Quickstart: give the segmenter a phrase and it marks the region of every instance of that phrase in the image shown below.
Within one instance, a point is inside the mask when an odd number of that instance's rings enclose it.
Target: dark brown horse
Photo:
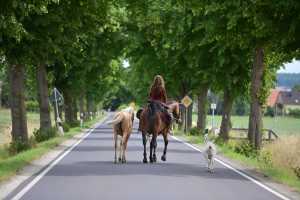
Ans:
[[[157,139],[158,135],[162,134],[164,141],[164,149],[163,154],[161,158],[162,161],[166,161],[166,157],[168,142],[168,134],[171,130],[172,121],[169,120],[164,110],[164,109],[168,109],[172,115],[172,119],[175,119],[178,123],[180,115],[179,103],[175,102],[170,102],[167,107],[159,102],[155,101],[149,101],[148,106],[136,114],[140,121],[140,131],[142,132],[144,151],[143,157],[143,162],[146,163],[148,162],[147,157],[146,147],[147,141],[147,136],[152,136],[150,143],[150,154],[149,159],[151,163],[157,161],[156,155]]]

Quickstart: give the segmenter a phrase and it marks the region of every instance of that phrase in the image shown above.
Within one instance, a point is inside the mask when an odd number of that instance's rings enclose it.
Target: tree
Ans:
[[[206,105],[207,92],[214,77],[212,73],[214,70],[213,51],[210,43],[200,44],[200,39],[204,34],[203,29],[199,29],[198,18],[193,15],[192,10],[183,3],[176,4],[172,1],[161,1],[157,0],[141,3],[133,3],[128,6],[131,14],[130,22],[132,22],[129,27],[134,31],[133,35],[135,43],[141,43],[134,46],[129,55],[131,57],[130,62],[134,67],[147,68],[144,71],[151,75],[147,80],[152,79],[153,75],[160,74],[164,76],[166,80],[168,92],[179,101],[183,96],[197,94],[198,98],[198,126],[202,131],[205,129]],[[136,28],[132,28],[134,24],[138,24]],[[143,69],[138,71],[144,75]],[[147,96],[144,92],[142,96]],[[145,87],[143,91],[147,90]]]
[[[65,67],[66,62],[76,50],[81,49],[87,39],[93,38],[95,34],[101,31],[107,24],[113,20],[106,14],[114,2],[104,1],[89,1],[83,2],[73,1],[42,0],[33,2],[18,2],[14,1],[6,2],[2,2],[1,9],[1,21],[0,26],[1,56],[3,54],[9,66],[12,95],[18,95],[11,98],[13,127],[12,133],[14,141],[21,134],[22,142],[27,142],[26,111],[24,101],[24,67],[37,66],[38,97],[40,105],[41,121],[41,129],[45,130],[51,127],[48,97],[47,72],[47,66],[55,64],[57,60],[63,65],[55,65],[61,67]],[[83,58],[80,54],[78,58]]]
[[[26,117],[26,110],[24,100],[25,100],[24,85],[24,80],[25,64],[28,63],[28,53],[27,55],[28,48],[27,44],[32,36],[24,27],[23,23],[25,18],[37,13],[40,14],[47,12],[47,5],[54,1],[41,1],[43,0],[32,3],[15,1],[10,1],[2,2],[0,15],[1,19],[0,26],[0,37],[1,44],[0,48],[9,66],[8,72],[9,74],[11,97],[10,98],[10,103],[12,118],[12,135],[13,141],[19,141],[23,143],[27,143],[28,139]]]
[[[297,20],[293,20],[298,16],[296,10],[299,6],[299,2],[294,1],[289,3],[278,1],[226,1],[222,2],[216,1],[202,1],[198,3],[194,3],[194,12],[202,14],[202,23],[206,30],[206,38],[229,45],[241,46],[240,48],[250,48],[253,54],[253,58],[251,86],[251,102],[248,137],[250,141],[258,150],[261,146],[262,110],[262,106],[264,102],[260,96],[264,72],[269,70],[265,63],[265,55],[267,49],[274,49],[271,47],[278,47],[291,41],[295,40],[294,34],[298,31],[297,26]],[[287,40],[286,35],[293,36]],[[288,20],[292,23],[287,23]]]

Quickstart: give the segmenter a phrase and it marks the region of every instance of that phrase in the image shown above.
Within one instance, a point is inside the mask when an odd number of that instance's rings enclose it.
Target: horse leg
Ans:
[[[123,142],[121,137],[119,152],[119,156],[118,161],[121,162],[122,150]]]
[[[157,160],[156,153],[157,141],[157,137],[156,136],[154,137],[153,135],[153,162],[156,162]]]
[[[126,156],[125,155],[127,147],[128,137],[129,139],[129,134],[124,133],[123,140],[123,145],[122,148],[123,148],[122,152],[123,150],[122,155],[122,163],[126,163]]]
[[[115,153],[114,151],[115,154],[114,159],[114,163],[117,163],[117,147],[119,146],[117,144],[118,140],[117,142],[118,138],[118,136],[115,132],[114,134],[114,147]]]
[[[152,138],[150,142],[150,156],[149,157],[150,163],[153,163],[153,154],[152,156],[153,152],[153,135]]]
[[[146,135],[143,131],[142,135],[143,143],[144,150],[143,159],[143,163],[147,163],[148,162],[147,159],[146,147],[147,139]]]
[[[150,157],[149,158],[151,163],[155,162],[156,157],[155,152],[155,147],[156,137],[157,136],[153,135],[150,143]]]
[[[161,158],[162,161],[166,161],[166,157],[168,142],[168,135],[167,134],[163,134],[164,144],[164,149],[163,154]]]

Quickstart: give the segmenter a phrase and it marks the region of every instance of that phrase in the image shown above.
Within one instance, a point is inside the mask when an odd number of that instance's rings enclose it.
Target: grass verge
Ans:
[[[274,118],[264,116],[263,119],[263,125],[265,129],[271,129],[277,134],[281,137],[281,136],[296,135],[300,136],[300,127],[299,118],[288,117],[288,116],[283,117],[279,116]],[[248,128],[249,118],[249,116],[232,116],[231,119],[232,123],[232,127],[237,128]],[[214,126],[219,127],[220,127],[222,118],[223,117],[219,115],[215,115],[214,118]],[[212,116],[208,114],[207,118],[206,123],[207,121],[207,127],[211,127]],[[193,114],[193,124],[196,125],[197,119],[197,114]]]
[[[291,170],[277,166],[272,165],[265,162],[259,156],[255,157],[246,157],[245,155],[235,152],[230,145],[226,144],[219,144],[217,145],[218,149],[218,153],[232,160],[236,161],[241,165],[253,168],[258,172],[263,174],[263,175],[268,177],[277,182],[280,183],[290,186],[294,190],[300,192],[300,180]],[[175,135],[196,146],[202,146],[203,144],[203,137],[198,135],[198,136],[191,135],[187,134],[185,134],[181,131],[175,131]]]
[[[9,155],[8,150],[4,148],[0,148],[0,181],[2,181],[6,180],[14,175],[25,166],[27,165],[34,160],[39,158],[49,151],[68,139],[69,139],[82,132],[84,128],[88,128],[105,116],[100,116],[90,121],[84,123],[84,127],[83,128],[77,127],[71,128],[68,133],[67,131],[64,136],[58,136],[44,142],[38,143],[37,143],[35,147],[12,156]]]

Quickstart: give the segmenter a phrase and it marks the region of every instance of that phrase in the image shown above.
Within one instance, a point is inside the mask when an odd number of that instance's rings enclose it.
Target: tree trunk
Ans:
[[[72,97],[69,90],[67,89],[66,88],[63,92],[65,105],[65,121],[70,124],[74,122],[74,116],[72,108],[73,107],[72,98]]]
[[[193,102],[188,108],[187,124],[187,128],[189,131],[192,127],[192,121],[193,107]]]
[[[200,87],[198,95],[198,112],[197,127],[203,134],[204,132],[206,127],[206,123],[207,105],[207,99],[208,85],[202,85],[202,87]]]
[[[231,128],[231,114],[233,102],[233,97],[228,89],[225,89],[224,94],[224,102],[223,106],[222,119],[220,131],[220,136],[224,141],[228,141],[229,137],[229,133]]]
[[[0,109],[2,106],[2,81],[0,79]]]
[[[24,82],[25,70],[23,65],[18,64],[16,65],[11,65],[9,69],[10,85],[10,90],[11,94],[10,99],[10,104],[12,120],[12,133],[11,131],[13,141],[20,141],[26,143],[28,142],[27,118],[26,115],[25,99]]]
[[[90,118],[94,115],[92,115],[93,109],[93,103],[91,98],[89,97],[87,97],[87,115],[88,119],[92,119]]]
[[[185,117],[185,108],[182,104],[180,107],[180,118],[181,120],[179,124],[178,125],[178,129],[183,130],[184,129]]]
[[[37,67],[37,75],[38,97],[40,112],[40,129],[43,131],[45,131],[51,128],[51,124],[50,109],[49,99],[48,94],[49,94],[48,90],[48,86],[47,75],[46,66],[43,64],[42,64]]]
[[[250,143],[254,145],[256,149],[260,149],[261,145],[262,136],[261,132],[262,128],[262,107],[261,103],[259,99],[259,95],[262,84],[263,73],[265,68],[264,63],[264,51],[262,47],[257,47],[255,50],[255,57],[252,71],[251,84],[251,99],[250,112],[249,121],[248,138],[250,142]]]
[[[72,109],[73,120],[76,121],[78,120],[77,115],[78,111],[77,104],[77,100],[74,98],[72,98],[72,106],[73,104]]]
[[[79,98],[79,106],[80,118],[85,119],[85,115],[84,102],[84,93],[81,93],[80,97]]]

